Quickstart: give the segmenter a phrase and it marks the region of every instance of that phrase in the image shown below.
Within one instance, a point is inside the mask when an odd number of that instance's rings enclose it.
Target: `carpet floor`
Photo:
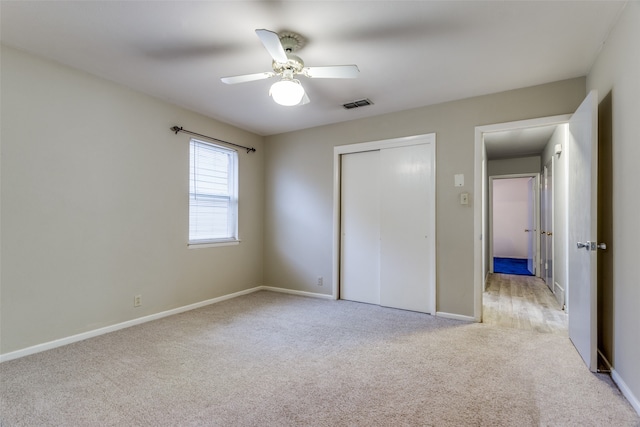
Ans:
[[[0,364],[0,412],[2,427],[27,426],[640,426],[640,419],[607,375],[590,373],[567,338],[556,334],[501,328],[346,301],[330,301],[262,291],[19,359]]]

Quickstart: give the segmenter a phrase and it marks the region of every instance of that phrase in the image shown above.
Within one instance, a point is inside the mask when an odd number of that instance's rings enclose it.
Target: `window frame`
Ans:
[[[238,198],[239,188],[238,181],[239,158],[237,150],[195,138],[191,138],[189,146],[189,179],[188,234],[187,239],[189,248],[199,248],[236,245],[240,243],[239,232],[239,207]],[[195,178],[198,174],[198,170],[196,160],[197,152],[193,151],[199,146],[209,149],[229,156],[229,166],[227,172],[227,179],[231,188],[228,192],[224,194],[220,193],[216,194],[192,192],[192,186]],[[227,225],[230,232],[228,236],[224,237],[216,237],[192,238],[192,219],[193,221],[192,209],[198,194],[201,194],[201,198],[224,198],[228,199],[228,208]]]

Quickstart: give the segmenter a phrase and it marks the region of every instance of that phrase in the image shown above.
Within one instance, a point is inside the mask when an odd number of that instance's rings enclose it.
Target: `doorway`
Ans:
[[[489,233],[490,257],[489,272],[497,273],[532,276],[539,276],[538,260],[539,256],[539,238],[537,230],[540,228],[538,211],[539,199],[537,190],[538,186],[539,174],[510,174],[510,175],[489,176]]]
[[[598,251],[607,251],[607,245],[598,239],[598,96],[596,91],[591,91],[573,114],[566,119],[546,118],[496,125],[476,127],[475,166],[475,191],[483,195],[486,178],[484,164],[487,158],[487,149],[485,137],[489,132],[504,129],[528,129],[527,126],[538,126],[542,123],[563,123],[568,131],[561,143],[556,145],[555,153],[559,156],[566,150],[564,157],[564,176],[566,184],[566,208],[559,211],[554,203],[554,210],[566,217],[566,227],[561,237],[556,235],[555,241],[561,241],[565,247],[565,256],[560,260],[554,255],[554,273],[557,266],[564,264],[566,270],[563,279],[567,296],[565,301],[570,313],[568,324],[568,336],[589,369],[595,372],[598,368],[598,297]],[[482,322],[482,292],[486,265],[480,265],[486,247],[481,240],[474,245],[476,273],[475,285],[476,295],[476,318]],[[476,230],[486,230],[484,215],[487,203],[484,197],[481,204],[476,207],[474,214],[474,226]],[[554,174],[554,181],[558,180],[558,174]],[[547,146],[552,146],[550,139]]]
[[[540,276],[548,287],[554,294],[558,293],[555,288],[554,273],[554,201],[553,197],[554,191],[554,184],[553,177],[554,173],[555,155],[543,166],[540,189]],[[557,302],[564,304],[564,297]]]
[[[491,271],[490,243],[489,234],[490,230],[489,223],[489,175],[514,174],[513,170],[501,173],[491,173],[490,161],[495,158],[495,153],[487,149],[485,142],[485,137],[504,133],[505,137],[500,147],[510,159],[538,156],[538,160],[527,173],[532,174],[539,173],[542,168],[540,161],[540,154],[551,145],[550,135],[561,137],[571,115],[563,115],[543,118],[476,127],[475,143],[475,172],[474,193],[483,195],[481,203],[476,204],[474,208],[474,228],[480,237],[476,242],[474,249],[475,254],[474,259],[475,272],[474,279],[475,312],[474,316],[477,321],[482,321],[482,313],[483,307],[482,300],[488,275]],[[534,134],[543,133],[541,146],[534,148],[526,142],[534,139]]]

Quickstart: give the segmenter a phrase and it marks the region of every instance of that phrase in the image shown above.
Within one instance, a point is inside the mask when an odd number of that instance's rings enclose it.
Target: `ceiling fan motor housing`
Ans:
[[[284,73],[285,71],[290,70],[295,74],[301,73],[304,67],[304,63],[302,59],[297,56],[287,53],[288,61],[285,63],[280,63],[273,60],[272,66],[273,70],[278,74]]]

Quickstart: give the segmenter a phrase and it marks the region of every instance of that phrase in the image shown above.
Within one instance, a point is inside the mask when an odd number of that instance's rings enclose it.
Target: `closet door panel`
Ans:
[[[431,265],[430,240],[434,238],[430,233],[432,195],[430,186],[431,172],[430,145],[422,144],[381,150],[380,173],[379,177],[381,194],[380,217],[380,305],[422,312],[431,312],[432,302],[430,283],[433,266]]]
[[[379,180],[380,162],[380,151],[369,151],[342,155],[341,162],[341,259],[340,278],[342,299],[375,304],[380,304],[380,184]]]

